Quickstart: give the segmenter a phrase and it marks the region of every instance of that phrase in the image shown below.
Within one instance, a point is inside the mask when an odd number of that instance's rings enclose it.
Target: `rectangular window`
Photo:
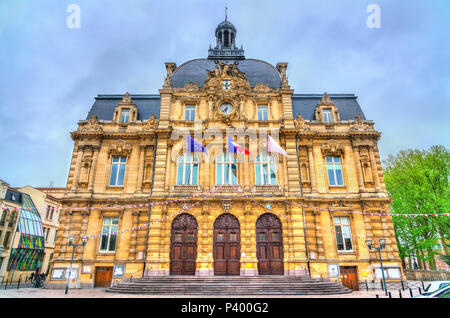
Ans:
[[[112,186],[123,186],[124,182],[124,178],[126,166],[126,162],[127,158],[126,157],[122,157],[114,156],[112,159],[112,164],[111,168],[110,181],[109,185]]]
[[[55,232],[54,238],[54,242],[56,242],[58,231],[57,229]]]
[[[185,110],[185,120],[188,121],[194,121],[195,119],[195,106],[193,105],[186,105]]]
[[[50,206],[48,205],[46,210],[46,214],[45,218],[48,219],[49,218]]]
[[[45,231],[45,241],[48,241],[48,237],[50,230],[50,228],[45,228],[44,233]]]
[[[12,211],[9,219],[8,226],[8,227],[12,227],[14,223],[15,217],[15,211]]]
[[[118,228],[119,219],[117,217],[115,218],[104,218],[103,222],[102,235],[100,246],[100,251],[103,252],[114,252],[116,248],[116,240]]]
[[[340,157],[331,156],[327,156],[326,159],[327,168],[328,172],[329,184],[331,186],[340,186],[344,185],[343,180],[342,168],[341,163]]]
[[[323,116],[324,122],[329,123],[333,122],[332,117],[332,113],[330,109],[324,109],[323,112]]]
[[[335,232],[338,251],[353,251],[352,244],[351,232],[349,218],[347,217],[334,217]]]
[[[3,242],[3,246],[6,247],[8,245],[11,232],[7,231],[6,233],[5,231],[5,237]]]
[[[9,210],[4,210],[1,217],[0,222],[0,226],[4,226],[6,219],[7,211]]]
[[[267,121],[268,119],[268,107],[265,105],[259,105],[258,108],[258,120],[261,121]]]
[[[120,123],[128,123],[129,121],[130,113],[130,109],[122,109],[120,121]]]

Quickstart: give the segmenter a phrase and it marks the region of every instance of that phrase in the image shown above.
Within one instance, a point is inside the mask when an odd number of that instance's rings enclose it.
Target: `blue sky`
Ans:
[[[78,121],[85,118],[97,94],[122,94],[128,91],[133,94],[156,93],[162,85],[165,72],[164,62],[176,62],[178,66],[190,59],[206,57],[209,44],[215,44],[214,29],[224,18],[224,0],[159,1],[53,0],[1,0],[0,6],[0,178],[15,186],[48,186],[51,180],[55,186],[65,186],[73,148],[70,131],[76,130]],[[246,57],[262,59],[271,63],[288,62],[288,75],[291,86],[298,93],[353,93],[359,96],[358,100],[367,118],[375,121],[375,128],[383,133],[379,145],[382,158],[408,148],[426,148],[437,143],[449,147],[450,137],[450,0],[370,0],[277,0],[228,0],[229,19],[238,29],[236,43],[244,46]],[[381,9],[381,29],[369,29],[366,24],[368,4],[377,3]],[[69,29],[66,25],[68,4],[78,4],[81,9],[81,29]]]

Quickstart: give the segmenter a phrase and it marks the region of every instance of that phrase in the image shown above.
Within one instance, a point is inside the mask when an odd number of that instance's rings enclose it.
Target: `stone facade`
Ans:
[[[200,196],[186,203],[201,202],[186,212],[195,217],[198,227],[195,275],[214,275],[214,222],[222,213],[230,213],[238,219],[240,226],[240,275],[258,275],[257,237],[256,224],[258,217],[268,212],[266,205],[270,204],[270,212],[281,213],[284,275],[305,275],[309,269],[312,277],[329,277],[329,263],[341,266],[356,266],[359,280],[374,279],[374,270],[379,264],[377,251],[367,249],[365,239],[387,238],[387,247],[381,251],[384,266],[401,268],[391,217],[387,217],[390,201],[385,187],[377,143],[382,133],[375,130],[373,122],[365,120],[359,115],[352,120],[340,120],[340,110],[326,92],[315,108],[315,120],[304,120],[301,115],[294,118],[292,100],[294,90],[290,88],[286,73],[287,63],[278,63],[277,70],[281,79],[281,87],[275,88],[261,82],[252,87],[238,63],[218,62],[213,70],[207,71],[205,84],[188,83],[183,87],[172,87],[172,76],[177,68],[174,63],[166,63],[167,73],[160,95],[160,113],[138,121],[138,108],[128,92],[116,106],[112,120],[99,120],[96,115],[78,123],[78,130],[71,133],[74,147],[63,205],[60,228],[52,266],[59,269],[68,267],[72,251],[68,244],[69,234],[80,240],[83,236],[102,233],[103,219],[117,216],[119,230],[143,227],[117,235],[117,245],[113,252],[100,252],[101,237],[90,238],[85,246],[75,249],[74,268],[90,268],[77,274],[71,286],[94,287],[96,267],[125,264],[125,278],[142,276],[145,262],[147,275],[170,275],[172,215],[182,210],[185,202],[155,205],[150,210],[144,205],[214,191],[211,197]],[[250,155],[238,155],[237,186],[250,200],[229,186],[216,185],[216,158],[227,149],[226,129],[233,129],[238,143],[250,151]],[[194,153],[199,159],[198,184],[179,185],[177,181],[177,161],[186,150],[182,133],[187,130],[206,147],[208,153]],[[272,154],[276,160],[276,184],[256,185],[255,158],[264,149],[267,131],[275,137],[288,156]],[[336,216],[349,217],[353,249],[346,252],[338,251],[334,220]],[[342,165],[343,186],[330,186],[327,171],[327,156],[340,157]],[[123,186],[109,186],[113,156],[127,157]],[[185,120],[186,105],[195,105],[195,121]],[[258,105],[267,105],[268,120],[258,120]],[[149,212],[152,220],[167,219],[149,226],[149,233],[143,225],[148,223]],[[232,104],[232,111],[226,114],[220,110],[223,103]],[[332,119],[329,123],[324,120],[323,110],[330,110]],[[130,112],[128,122],[121,123],[123,109]],[[65,281],[48,279],[51,286],[62,286]],[[383,216],[363,215],[360,211],[383,214]]]

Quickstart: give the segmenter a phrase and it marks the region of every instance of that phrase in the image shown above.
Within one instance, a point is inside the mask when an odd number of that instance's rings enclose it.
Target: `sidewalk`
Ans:
[[[203,296],[181,295],[139,295],[114,293],[106,292],[104,288],[88,289],[73,289],[69,290],[68,295],[64,295],[64,289],[23,288],[17,289],[0,290],[0,298],[225,298],[223,297],[230,298],[376,298],[377,293],[380,298],[390,298],[385,296],[384,291],[379,290],[373,291],[359,291],[348,294],[326,295],[265,295],[251,296],[253,295],[239,297],[231,295],[229,296]],[[399,298],[398,290],[391,290],[392,298]],[[410,298],[409,289],[402,292],[403,298]],[[413,296],[418,295],[418,289],[413,290]]]

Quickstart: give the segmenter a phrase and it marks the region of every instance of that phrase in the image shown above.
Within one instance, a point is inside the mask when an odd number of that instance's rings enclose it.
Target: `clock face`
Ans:
[[[222,113],[222,114],[227,115],[231,114],[232,110],[233,110],[233,106],[231,104],[227,103],[223,103],[220,107],[220,109]]]

